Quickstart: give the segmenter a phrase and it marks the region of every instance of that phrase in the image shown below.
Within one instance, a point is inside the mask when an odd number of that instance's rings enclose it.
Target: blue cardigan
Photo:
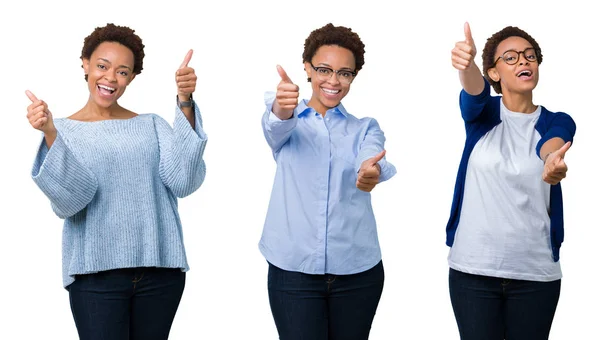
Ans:
[[[466,140],[456,180],[450,216],[446,228],[446,244],[451,247],[454,241],[455,234],[460,218],[468,162],[472,151],[481,137],[501,123],[500,114],[500,104],[501,96],[491,96],[490,91],[490,84],[485,80],[484,90],[479,95],[473,96],[462,90],[460,94],[459,103],[463,120],[465,120]],[[573,142],[576,126],[573,120],[568,114],[561,112],[551,112],[542,106],[540,116],[535,128],[542,136],[535,148],[539,158],[542,145],[551,138],[559,137],[566,142]],[[559,260],[559,250],[564,238],[564,228],[562,194],[560,183],[551,186],[550,195],[550,233],[553,258],[555,262]]]

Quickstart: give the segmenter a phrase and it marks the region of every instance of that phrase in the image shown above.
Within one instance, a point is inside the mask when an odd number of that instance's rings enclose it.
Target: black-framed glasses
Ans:
[[[320,67],[316,67],[310,62],[311,67],[316,71],[316,76],[321,80],[329,80],[335,72],[338,80],[342,83],[346,84],[350,84],[353,80],[357,73],[354,71],[344,70],[346,69],[338,70],[333,70],[332,68],[319,66]]]
[[[509,50],[503,53],[503,55],[497,58],[493,65],[494,67],[500,59],[503,59],[505,63],[509,65],[513,65],[517,63],[520,59],[520,55],[523,54],[524,58],[529,62],[533,62],[537,61],[537,56],[536,52],[534,48],[526,48],[525,50],[521,51]]]

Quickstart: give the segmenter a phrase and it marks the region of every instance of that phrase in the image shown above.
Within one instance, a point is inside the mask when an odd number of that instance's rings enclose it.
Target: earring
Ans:
[[[308,82],[311,82],[311,78],[309,76],[307,79]]]

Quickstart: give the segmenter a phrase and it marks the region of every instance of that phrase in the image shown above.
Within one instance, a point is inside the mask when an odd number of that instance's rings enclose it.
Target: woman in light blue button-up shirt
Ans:
[[[352,82],[364,63],[364,45],[357,34],[348,28],[329,24],[312,32],[306,40],[303,61],[313,93],[310,100],[298,101],[299,89],[279,65],[278,70],[281,80],[275,93],[268,93],[265,98],[266,110],[262,120],[263,131],[277,165],[276,175],[262,236],[259,247],[269,264],[268,288],[272,312],[281,339],[367,339],[383,288],[384,274],[370,192],[377,184],[394,177],[396,168],[386,161],[384,148],[385,136],[374,118],[357,118],[346,111],[340,101],[348,94]]]

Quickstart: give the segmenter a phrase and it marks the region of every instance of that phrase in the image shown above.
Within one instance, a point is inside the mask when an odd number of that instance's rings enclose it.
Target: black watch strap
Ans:
[[[176,97],[178,107],[181,108],[188,107],[192,107],[193,103],[193,98],[191,93],[190,96],[189,101],[181,101],[180,102],[178,94]]]

